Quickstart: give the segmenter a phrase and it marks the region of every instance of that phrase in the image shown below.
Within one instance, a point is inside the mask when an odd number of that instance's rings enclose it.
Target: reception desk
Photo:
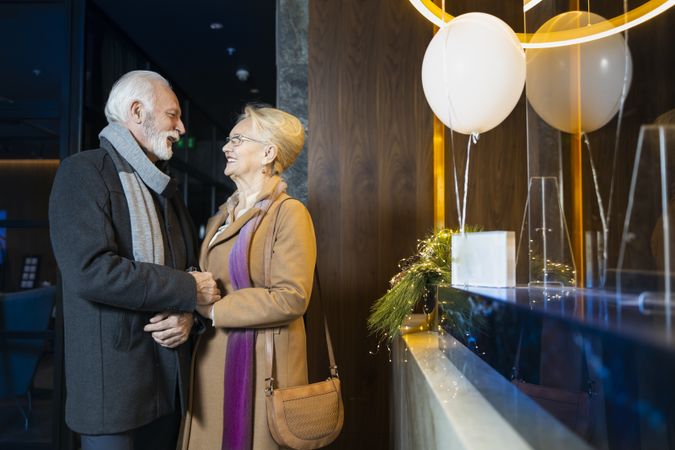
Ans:
[[[663,310],[658,304],[646,305],[641,299],[579,289],[566,290],[512,289],[459,289],[441,285],[436,293],[439,310],[435,331],[403,335],[393,346],[392,420],[393,440],[397,449],[521,449],[675,449],[675,351]],[[527,395],[531,393],[512,379],[549,393],[575,394],[581,401],[575,407],[586,419],[581,426],[570,417],[562,417],[558,409]]]
[[[537,449],[561,450],[586,449],[591,448],[542,409],[452,336],[429,331],[402,336],[393,348],[393,374],[392,405],[394,410],[392,427],[394,447],[401,450],[427,449],[457,449],[486,450]]]

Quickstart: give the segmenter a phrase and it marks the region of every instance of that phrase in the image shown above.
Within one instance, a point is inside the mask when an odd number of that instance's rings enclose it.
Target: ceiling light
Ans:
[[[625,13],[608,20],[609,23],[600,23],[593,25],[581,27],[574,29],[547,33],[538,35],[540,42],[530,42],[533,35],[526,33],[516,33],[524,48],[543,48],[558,47],[588,42],[619,33],[647,21],[675,5],[675,0],[649,0]],[[426,18],[439,28],[444,26],[455,17],[443,11],[430,0],[409,0],[412,5]],[[539,2],[532,0],[524,3],[524,8],[531,8]]]
[[[523,7],[523,12],[527,12],[542,1],[543,0],[525,0]]]
[[[213,30],[219,30],[223,28],[223,24],[219,22],[214,22],[210,24],[210,28]]]
[[[250,74],[249,71],[243,68],[239,68],[235,73],[236,77],[243,82],[248,80]]]
[[[258,88],[252,88],[248,91],[252,94],[258,94],[260,92]]]
[[[229,56],[234,56],[232,55],[236,52],[236,48],[232,47],[227,47],[226,50]]]

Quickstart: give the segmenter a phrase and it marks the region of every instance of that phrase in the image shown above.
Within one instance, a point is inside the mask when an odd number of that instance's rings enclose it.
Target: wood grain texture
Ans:
[[[670,46],[675,40],[675,15],[669,11],[640,26],[629,30],[628,41],[633,63],[633,78],[624,108],[624,116],[621,126],[616,168],[614,174],[615,182],[610,221],[608,267],[613,268],[617,265],[634,161],[637,148],[640,126],[654,122],[658,116],[675,108],[675,92],[672,81],[675,77],[675,54]],[[614,143],[617,126],[616,116],[604,128],[589,134],[591,148],[598,173],[600,190],[604,201],[608,203],[614,153]],[[646,269],[656,269],[656,262],[653,258],[650,242],[652,230],[661,214],[658,204],[646,217],[640,217],[643,226],[632,229],[644,250],[643,255],[633,254],[641,261],[636,263]],[[602,230],[591,176],[590,165],[586,159],[584,169],[587,173],[584,188],[587,201],[585,230]],[[641,201],[639,192],[636,200]],[[585,149],[584,157],[588,155]]]
[[[372,302],[387,291],[389,278],[396,273],[399,260],[415,251],[416,239],[432,229],[432,116],[422,93],[420,71],[423,54],[431,35],[431,26],[406,2],[348,0],[339,2],[310,1],[309,56],[309,164],[308,174],[309,208],[316,226],[323,300],[333,333],[336,356],[344,386],[346,419],[343,434],[331,448],[388,449],[388,406],[390,365],[386,348],[374,356],[369,353],[377,348],[375,340],[367,336],[366,321]],[[313,304],[308,315],[310,378],[316,380],[326,377],[325,345],[321,337],[320,311]]]
[[[384,293],[400,259],[413,253],[417,239],[429,232],[433,224],[432,147],[433,119],[421,89],[420,68],[424,52],[432,34],[431,26],[406,2],[344,0],[339,2],[320,0],[310,2],[309,51],[309,207],[316,225],[324,302],[335,339],[336,355],[344,383],[346,418],[344,432],[332,448],[388,448],[388,378],[390,370],[386,349],[371,357],[376,344],[367,334],[365,322],[373,301]],[[466,223],[481,226],[486,230],[520,230],[527,196],[528,162],[528,137],[533,165],[546,176],[562,173],[566,204],[570,204],[569,139],[531,124],[528,131],[524,93],[514,110],[500,126],[484,134],[472,150]],[[674,35],[665,15],[631,33],[631,48],[634,60],[633,88],[627,102],[617,168],[609,262],[617,252],[639,126],[674,106],[672,84],[673,52],[659,52]],[[458,226],[453,175],[453,151],[461,191],[466,158],[467,136],[446,131],[446,226]],[[462,0],[451,4],[452,15],[481,10],[496,15],[520,32],[524,28],[518,2],[473,2]],[[326,377],[325,349],[317,307],[313,304],[308,315],[310,372],[313,380]],[[590,135],[595,157],[606,167],[612,152],[614,131],[611,127]],[[584,165],[584,229],[596,228],[598,219],[590,184],[590,168]],[[608,191],[611,172],[604,169],[600,177],[601,190]],[[552,153],[557,161],[548,160]]]
[[[479,141],[472,145],[469,169],[466,211],[466,225],[480,226],[484,231],[499,230],[514,230],[518,239],[527,196],[527,136],[525,122],[525,97],[524,92],[519,101],[509,116],[497,127],[481,135]],[[464,192],[464,183],[468,136],[446,129],[445,137],[446,147],[445,164],[446,226],[458,229]],[[454,16],[470,12],[481,12],[494,15],[503,20],[515,30],[522,30],[523,17],[520,9],[522,4],[512,0],[504,2],[477,2],[470,0],[446,1],[446,9]],[[456,196],[458,190],[460,199],[460,210],[458,214]],[[457,179],[457,191],[455,187],[455,172]]]
[[[482,227],[485,231],[498,230],[512,230],[519,234],[527,196],[527,149],[525,123],[525,108],[523,95],[511,114],[497,127],[481,135],[478,142],[472,145],[469,169],[466,215],[466,225]],[[453,146],[460,200],[463,201],[465,168],[467,152],[468,136],[456,133],[452,133],[448,130],[446,134],[446,208],[447,226],[456,229],[459,225],[456,203],[453,169]]]
[[[487,230],[498,229],[515,230],[517,239],[520,231],[527,194],[528,158],[532,175],[562,176],[564,207],[569,227],[573,223],[572,198],[574,179],[570,166],[571,135],[557,131],[543,122],[530,107],[527,126],[524,93],[515,109],[501,125],[481,136],[480,140],[472,149],[466,223],[483,226]],[[598,174],[598,185],[606,208],[609,201],[610,184],[613,176],[615,181],[611,207],[609,241],[609,268],[616,268],[640,126],[651,123],[660,115],[675,107],[675,91],[672,87],[672,80],[675,75],[675,52],[664,50],[675,37],[672,13],[664,13],[645,24],[628,31],[628,41],[633,61],[633,79],[625,105],[618,146],[616,169],[612,168],[617,127],[616,116],[604,127],[589,134],[591,149]],[[452,148],[455,152],[459,189],[462,194],[467,137],[446,130],[446,222],[451,228],[458,225],[452,164]],[[524,29],[523,18],[514,2],[475,2],[460,0],[447,5],[454,16],[471,11],[483,11],[500,17],[518,32]],[[582,149],[583,230],[602,230],[588,153],[584,145]],[[637,259],[647,263],[644,269],[655,268],[649,262],[653,257],[650,242],[652,230],[661,213],[657,207],[647,217],[641,217],[642,227],[636,230],[642,251],[635,253]],[[527,30],[532,33],[544,22],[559,13],[570,10],[569,2],[559,1],[541,5],[528,14]],[[617,15],[616,5],[597,5],[592,10],[606,17]],[[528,281],[519,276],[520,283]]]
[[[633,63],[633,74],[630,89],[624,105],[624,113],[620,128],[618,145],[615,149],[618,114],[604,126],[588,135],[593,160],[597,170],[598,184],[605,210],[609,212],[608,267],[613,270],[617,266],[635,156],[641,126],[652,123],[661,115],[675,107],[675,90],[672,86],[672,81],[675,76],[675,52],[662,50],[675,39],[675,29],[672,25],[675,17],[672,13],[665,13],[640,26],[629,30],[628,41]],[[632,261],[625,261],[628,267],[651,270],[656,269],[656,262],[650,242],[653,230],[661,214],[659,205],[654,202],[654,207],[637,219],[641,223],[631,230],[635,235],[633,241]],[[589,152],[584,144],[582,148],[583,194],[583,231],[601,231],[602,227],[589,158]],[[570,168],[570,148],[571,136],[561,132],[562,159],[566,214],[570,215],[570,186],[573,181]],[[614,190],[609,209],[611,182],[614,176]],[[599,14],[609,17],[614,12],[598,10]],[[616,151],[616,167],[612,166]],[[642,199],[639,192],[636,201]]]

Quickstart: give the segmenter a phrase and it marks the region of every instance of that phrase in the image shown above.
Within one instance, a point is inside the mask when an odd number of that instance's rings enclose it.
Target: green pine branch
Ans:
[[[393,277],[390,283],[392,287],[372,305],[368,323],[370,334],[376,335],[380,341],[391,341],[399,333],[399,329],[405,319],[413,310],[418,301],[426,294],[427,284],[451,283],[451,245],[452,235],[459,232],[457,230],[443,229],[419,242],[416,254],[404,260],[399,264],[400,272]],[[468,227],[467,232],[479,231],[478,227]]]

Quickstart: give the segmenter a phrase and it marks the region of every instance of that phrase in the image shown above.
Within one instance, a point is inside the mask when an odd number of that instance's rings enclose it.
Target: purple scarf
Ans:
[[[255,329],[230,329],[228,337],[224,375],[223,426],[221,450],[252,450],[253,409],[255,366]],[[231,284],[234,290],[252,287],[249,269],[249,255],[252,238],[263,217],[271,205],[281,193],[285,191],[285,183],[279,182],[271,196],[258,202],[256,205],[261,211],[243,226],[229,256],[229,273]]]

